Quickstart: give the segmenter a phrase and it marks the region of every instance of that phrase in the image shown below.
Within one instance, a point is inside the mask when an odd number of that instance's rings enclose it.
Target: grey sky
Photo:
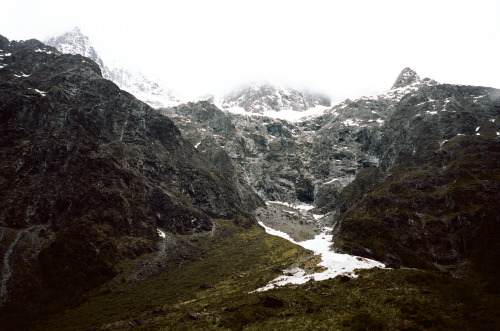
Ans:
[[[390,87],[400,71],[408,65],[422,76],[433,78],[440,82],[500,87],[500,1],[313,1],[234,1],[127,1],[95,0],[79,1],[20,1],[3,2],[0,33],[10,39],[44,39],[67,31],[77,26],[90,37],[96,49],[105,62],[117,64],[152,75],[165,82],[174,90],[190,95],[220,92],[247,81],[264,80],[272,82],[310,88],[328,93],[336,100],[383,92]]]

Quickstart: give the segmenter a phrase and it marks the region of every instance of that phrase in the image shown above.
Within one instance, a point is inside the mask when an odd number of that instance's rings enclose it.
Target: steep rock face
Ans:
[[[245,146],[243,138],[237,131],[226,115],[210,102],[204,101],[185,104],[169,109],[164,109],[163,112],[169,116],[176,124],[182,132],[184,137],[191,142],[202,155],[224,173],[229,182],[236,183],[237,190],[242,202],[247,208],[251,210],[264,205],[263,201],[252,189],[247,181],[242,167],[242,163],[237,161],[239,157],[241,159],[245,153]]]
[[[79,55],[66,55],[38,41],[12,42],[1,36],[0,41],[0,197],[0,256],[3,261],[1,302],[16,297],[19,290],[28,285],[56,288],[69,291],[91,288],[113,275],[115,262],[155,250],[158,237],[157,227],[179,234],[210,230],[212,226],[210,218],[249,217],[250,208],[242,204],[237,186],[226,179],[228,175],[204,159],[188,141],[184,140],[173,122],[101,76],[101,69],[95,62]]]
[[[219,166],[235,168],[244,182],[249,184],[264,200],[297,201],[300,195],[295,189],[299,182],[303,167],[302,162],[297,154],[298,146],[292,132],[294,126],[285,121],[269,119],[265,117],[259,118],[240,116],[223,112],[212,104],[207,102],[198,102],[162,110],[173,120],[183,133],[196,147],[202,153]]]
[[[403,96],[424,86],[431,86],[436,83],[428,79],[415,81],[407,86],[394,89],[385,94],[345,101],[327,110],[320,116],[307,117],[294,121],[253,114],[239,114],[216,109],[216,118],[207,118],[205,112],[200,112],[202,103],[161,110],[171,117],[181,130],[199,150],[207,150],[205,146],[208,142],[224,151],[243,173],[249,184],[264,200],[279,201],[294,203],[312,203],[321,208],[334,206],[341,190],[355,178],[355,174],[364,167],[378,165],[379,160],[376,154],[361,148],[376,135],[387,118],[394,112],[399,101]],[[276,96],[276,91],[270,88],[270,93],[249,89],[249,93],[242,93],[241,100],[258,100],[265,103],[268,95]],[[252,91],[262,92],[266,96],[259,98]],[[275,111],[284,111],[281,104]]]
[[[495,256],[498,249],[495,238],[499,236],[500,194],[500,140],[498,123],[500,115],[500,91],[489,88],[447,85],[433,85],[420,88],[405,95],[398,104],[394,112],[379,131],[370,134],[362,149],[380,159],[379,168],[370,168],[358,174],[356,178],[342,193],[333,219],[336,225],[335,246],[344,251],[375,258],[398,265],[432,268],[443,268],[458,274],[464,271],[464,263],[477,260],[479,255]]]
[[[84,35],[78,27],[59,36],[49,38],[45,43],[56,48],[61,52],[66,54],[81,55],[89,58],[98,64],[102,71],[103,77],[112,81],[122,89],[127,91],[139,99],[147,103],[153,107],[163,107],[178,104],[179,102],[172,91],[161,86],[156,82],[142,74],[132,72],[123,68],[111,67],[105,64],[91,43],[88,37]]]

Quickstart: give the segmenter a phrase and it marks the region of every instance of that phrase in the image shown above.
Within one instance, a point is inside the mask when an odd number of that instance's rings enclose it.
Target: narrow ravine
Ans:
[[[19,241],[23,234],[31,230],[34,226],[27,228],[19,231],[16,236],[14,240],[9,247],[6,252],[3,259],[2,279],[0,289],[0,306],[6,302],[8,294],[7,283],[12,275],[12,270],[10,264],[10,257],[12,254],[15,247]],[[2,236],[3,238],[3,231]]]
[[[283,271],[284,275],[278,277],[271,281],[264,287],[257,289],[257,291],[266,291],[275,287],[290,284],[302,284],[310,280],[320,281],[333,278],[339,275],[346,275],[350,277],[356,277],[354,269],[365,269],[377,267],[382,268],[386,267],[383,263],[361,257],[345,254],[336,253],[330,250],[332,243],[332,235],[330,234],[333,228],[325,227],[320,228],[321,232],[312,239],[303,241],[296,241],[290,237],[287,233],[273,229],[262,222],[258,222],[265,230],[269,234],[281,237],[305,248],[313,251],[315,255],[319,255],[322,259],[319,265],[325,269],[320,272],[309,274],[305,271],[297,267],[290,268]],[[322,224],[318,220],[318,225]]]

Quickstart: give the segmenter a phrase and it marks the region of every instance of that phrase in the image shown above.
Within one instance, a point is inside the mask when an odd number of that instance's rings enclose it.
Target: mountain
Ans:
[[[141,100],[156,108],[175,105],[179,103],[179,101],[171,90],[161,86],[156,82],[144,75],[139,73],[134,73],[123,68],[111,67],[106,65],[97,52],[91,43],[88,37],[84,35],[77,26],[75,29],[58,36],[53,37],[45,41],[46,44],[54,47],[64,54],[78,54],[91,59],[98,64],[101,69],[104,78],[111,80],[121,88],[132,94]]]
[[[237,89],[230,93],[216,100],[216,104],[223,110],[236,108],[240,108],[247,112],[254,113],[263,114],[267,112],[277,112],[285,110],[290,110],[298,112],[302,112],[317,106],[329,107],[331,105],[330,98],[322,95],[299,90],[292,88],[281,88],[268,84],[254,84]]]
[[[242,111],[262,114],[272,112],[304,112],[314,109],[318,112],[331,105],[330,98],[320,94],[292,88],[282,88],[262,83],[255,83],[234,90],[224,95],[199,98],[199,100],[212,100],[220,109],[233,111]],[[91,43],[90,39],[82,33],[80,29],[76,28],[61,35],[50,38],[45,43],[56,48],[60,51],[67,54],[78,54],[89,58],[96,62],[100,67],[104,78],[111,80],[117,84],[120,88],[127,91],[154,108],[172,107],[181,104],[180,98],[176,97],[173,91],[162,86],[153,80],[139,73],[134,73],[122,68],[111,67],[105,64]]]
[[[429,78],[422,79],[411,69],[405,68],[387,93],[342,102],[316,116],[290,121],[250,112],[236,113],[220,110],[208,103],[192,103],[161,111],[170,116],[188,140],[206,155],[222,155],[233,164],[263,200],[291,204],[307,203],[315,206],[316,213],[327,214],[320,224],[334,226],[334,247],[339,251],[369,257],[395,265],[446,270],[460,274],[466,272],[473,260],[477,258],[479,246],[492,247],[499,230],[495,224],[500,208],[498,172],[500,168],[498,153],[499,147],[499,90],[488,88],[440,84]],[[283,219],[289,223],[307,220],[313,225],[312,215],[294,219],[288,216],[289,210],[285,209],[266,221],[300,239]],[[269,95],[277,95],[271,87],[265,87],[260,103],[269,106]],[[248,89],[248,95],[242,94],[236,100],[258,100],[256,89]],[[490,248],[487,257],[499,250]]]
[[[200,254],[201,250],[191,249],[188,253],[181,247],[187,247],[176,236],[213,230],[213,219],[230,219],[241,225],[250,225],[256,222],[250,212],[263,203],[245,184],[229,181],[227,169],[219,169],[206,160],[181,134],[172,121],[102,76],[101,69],[96,63],[80,55],[65,54],[36,40],[17,42],[0,37],[0,149],[2,157],[0,163],[0,254],[2,261],[1,303],[29,298],[34,293],[46,293],[76,295],[93,288],[117,275],[117,265],[124,260],[136,258],[146,253],[156,254],[169,236],[171,265],[176,264]]]
[[[224,102],[200,101],[155,110],[104,77],[107,68],[87,56],[67,54],[35,40],[15,42],[0,36],[0,276],[0,329],[66,329],[71,330],[140,328],[149,329],[421,329],[498,328],[499,227],[500,203],[500,89],[441,84],[406,67],[386,93],[345,101],[332,106],[325,97],[266,85],[251,86],[230,95]],[[386,263],[387,268],[350,272],[337,268],[338,277],[320,281],[312,276],[325,270],[324,258],[300,246],[317,249],[320,241],[322,251],[329,249],[358,256],[335,255],[337,259],[365,263],[367,257]],[[69,38],[60,45],[80,44],[79,52],[92,56],[97,54],[83,38]],[[263,292],[270,281],[297,278],[304,281]],[[257,221],[268,231],[291,241],[267,234]]]
[[[354,100],[347,100],[312,116],[288,120],[271,116],[285,111],[281,106],[270,112],[263,114],[247,111],[238,113],[211,105],[207,102],[199,103],[190,103],[161,111],[171,117],[186,137],[203,153],[215,156],[215,150],[223,151],[237,164],[253,188],[264,200],[281,201],[292,203],[314,203],[318,208],[335,202],[335,198],[342,189],[355,178],[356,173],[364,167],[378,165],[379,160],[376,155],[365,152],[361,147],[369,132],[382,130],[384,123],[394,112],[398,103],[402,97],[411,91],[438,83],[429,79],[415,80],[408,85],[392,89],[388,93]],[[284,91],[267,86],[258,90],[263,99],[259,102],[268,102],[270,96],[276,97]],[[239,94],[238,100],[254,100],[256,88],[249,88],[247,94]],[[293,104],[291,96],[287,101],[297,109],[304,110],[314,104]],[[324,105],[328,104],[325,99],[316,99],[316,105],[322,100]],[[296,91],[294,95],[305,96]]]
[[[368,133],[360,148],[379,160],[378,166],[361,170],[353,181],[342,191],[332,220],[336,226],[335,247],[344,251],[406,266],[447,270],[459,275],[472,269],[493,269],[484,264],[485,259],[497,260],[499,251],[496,239],[500,233],[498,224],[500,188],[500,128],[498,124],[500,113],[500,91],[492,88],[439,84],[419,88],[406,94],[398,103],[391,117],[387,119],[380,131]]]

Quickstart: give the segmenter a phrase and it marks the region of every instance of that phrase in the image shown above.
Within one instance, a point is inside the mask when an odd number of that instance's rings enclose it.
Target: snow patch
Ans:
[[[42,91],[37,89],[30,89],[36,91],[38,93],[43,97],[45,97],[47,93],[47,92]]]
[[[269,205],[272,204],[278,204],[291,208],[299,210],[307,211],[312,209],[315,208],[313,205],[303,204],[291,204],[286,202],[276,201],[268,201],[265,203]]]
[[[160,237],[165,238],[166,238],[166,236],[165,232],[161,231],[163,230],[157,229],[157,231]]]
[[[296,212],[283,210],[283,212],[287,213],[291,215],[296,215]]]
[[[343,122],[343,124],[346,126],[360,126],[359,122],[361,121],[357,119],[348,119]]]
[[[326,234],[333,229],[328,227],[322,228],[323,232],[310,240],[300,242],[296,242],[286,233],[272,229],[261,222],[259,223],[265,230],[269,234],[281,237],[305,248],[313,251],[315,255],[320,255],[322,260],[319,265],[326,269],[321,272],[310,274],[299,268],[293,268],[285,270],[286,274],[278,277],[273,280],[265,286],[256,290],[256,292],[266,291],[278,286],[283,286],[287,284],[302,284],[312,279],[318,281],[334,278],[339,275],[347,274],[355,278],[354,270],[358,269],[379,267],[384,269],[385,265],[377,261],[345,254],[336,253],[330,250],[333,236]]]
[[[15,77],[19,78],[30,77],[30,75],[25,74],[22,72],[21,71],[21,75],[14,74]]]
[[[35,52],[40,53],[42,52],[48,54],[53,54],[53,52],[51,51],[46,51],[48,50],[38,48],[38,49],[35,50]]]
[[[334,182],[341,180],[337,178],[334,178],[329,181],[322,184],[324,185],[329,184],[330,184]]]
[[[317,105],[313,107],[301,112],[290,109],[284,109],[279,111],[267,110],[262,113],[256,113],[248,112],[243,108],[238,106],[234,106],[229,108],[221,108],[219,104],[219,108],[225,110],[230,113],[241,115],[261,117],[269,117],[269,118],[285,120],[290,122],[294,122],[301,121],[307,118],[311,118],[323,115],[329,107]]]

